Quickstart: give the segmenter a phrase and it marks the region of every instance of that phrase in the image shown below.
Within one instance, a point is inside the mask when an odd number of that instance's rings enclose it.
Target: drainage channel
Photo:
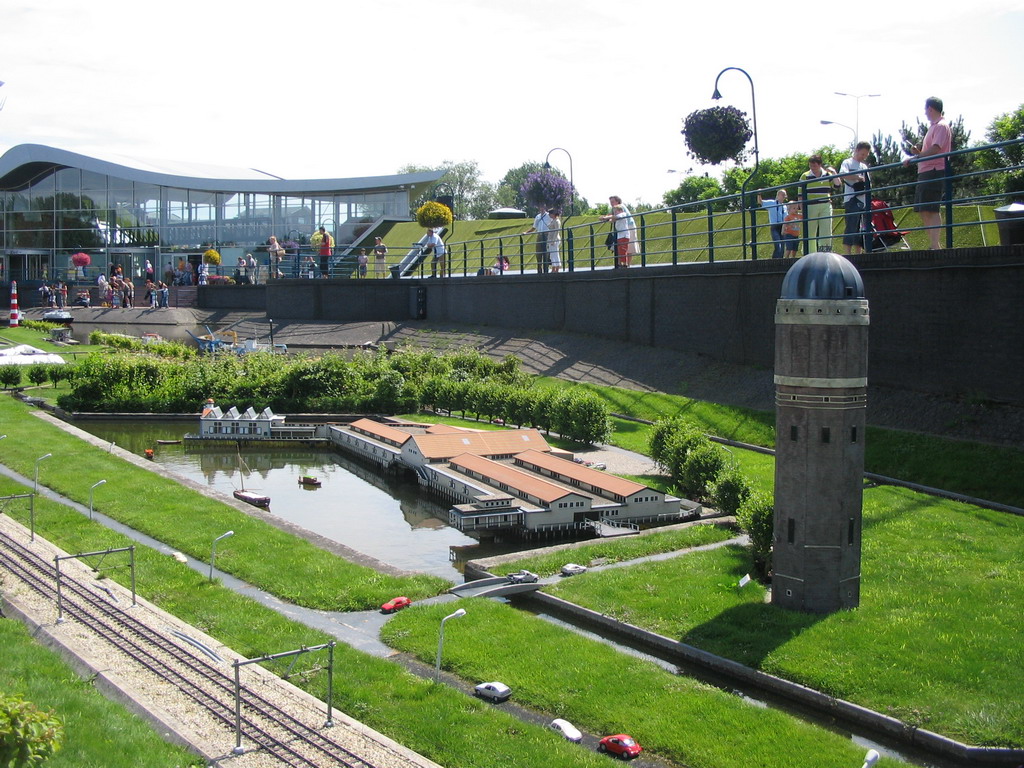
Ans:
[[[753,706],[775,709],[844,736],[865,750],[874,749],[882,755],[925,768],[961,768],[958,764],[889,740],[878,734],[851,730],[838,723],[836,719],[804,706],[761,690],[741,689],[736,682],[710,672],[706,669],[658,654],[650,648],[597,627],[583,625],[578,618],[549,607],[537,605],[527,597],[510,602],[513,607],[587,638],[603,643],[621,652],[652,663],[674,674],[690,677],[739,697]]]

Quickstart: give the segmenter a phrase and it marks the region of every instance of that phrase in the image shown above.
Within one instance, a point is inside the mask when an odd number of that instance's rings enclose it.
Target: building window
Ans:
[[[821,443],[830,443],[830,427],[821,427]]]
[[[848,545],[854,545],[855,521],[853,517],[850,517],[848,523]]]
[[[790,441],[798,441],[798,428],[796,425],[792,425],[790,431]]]
[[[795,519],[789,517],[788,522],[787,540],[789,544],[795,543]]]
[[[852,425],[850,436],[850,443],[857,443],[857,427]]]

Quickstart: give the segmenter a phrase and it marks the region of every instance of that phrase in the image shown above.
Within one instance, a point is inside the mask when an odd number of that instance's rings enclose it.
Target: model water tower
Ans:
[[[773,605],[804,611],[823,613],[859,606],[869,313],[861,277],[852,264],[837,254],[819,251],[799,259],[785,276],[775,315],[776,454],[772,592]]]

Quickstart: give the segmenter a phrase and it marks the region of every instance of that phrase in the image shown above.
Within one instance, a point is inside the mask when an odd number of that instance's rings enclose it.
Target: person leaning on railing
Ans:
[[[840,182],[837,178],[827,179],[828,176],[835,176],[835,169],[823,165],[821,154],[814,154],[808,159],[809,170],[801,174],[800,181],[806,183],[804,198],[808,230],[808,242],[814,245],[816,251],[831,250],[832,242],[832,218],[831,195],[833,186],[839,186]]]
[[[951,151],[952,133],[948,124],[943,115],[943,101],[937,97],[932,96],[925,100],[925,113],[930,125],[922,144],[912,146],[908,153],[913,156],[904,160],[905,167],[912,162],[918,162],[918,182],[915,198],[915,208],[920,214],[923,225],[927,230],[931,250],[940,250],[941,219],[940,206],[943,196],[943,178],[947,161],[945,157],[927,159],[935,155],[942,155]]]

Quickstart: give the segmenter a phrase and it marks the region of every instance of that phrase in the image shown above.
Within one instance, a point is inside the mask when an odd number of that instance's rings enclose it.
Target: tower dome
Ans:
[[[859,273],[850,261],[837,254],[830,252],[816,252],[802,257],[789,269],[782,284],[781,299],[826,300],[865,299],[863,282]]]

